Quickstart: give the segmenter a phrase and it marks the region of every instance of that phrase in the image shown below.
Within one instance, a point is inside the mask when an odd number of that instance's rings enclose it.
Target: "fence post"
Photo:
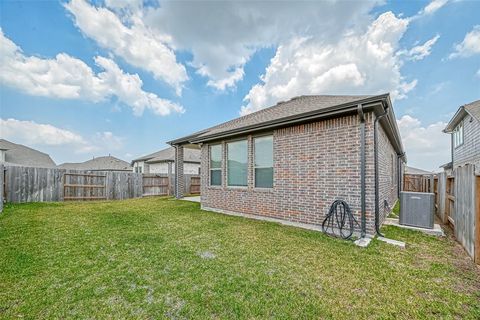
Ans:
[[[4,194],[5,190],[4,189],[5,185],[4,184],[5,180],[5,176],[4,165],[2,164],[0,164],[0,214],[3,210],[4,202]]]

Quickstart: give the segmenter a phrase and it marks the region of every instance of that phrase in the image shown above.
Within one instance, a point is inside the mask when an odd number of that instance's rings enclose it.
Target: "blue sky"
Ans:
[[[1,1],[0,6],[1,47],[0,78],[1,136],[14,142],[25,144],[50,154],[57,163],[83,161],[95,156],[110,154],[126,160],[164,148],[167,141],[301,94],[368,94],[391,92],[410,165],[432,170],[449,160],[449,137],[440,131],[459,106],[480,98],[480,1],[436,1],[300,2],[149,2],[113,0],[89,2],[75,1]]]

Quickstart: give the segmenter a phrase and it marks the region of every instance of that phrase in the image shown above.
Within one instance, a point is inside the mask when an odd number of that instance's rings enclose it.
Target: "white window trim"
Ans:
[[[453,141],[454,149],[455,149],[463,145],[464,143],[464,124],[462,120],[454,129],[453,132]],[[457,143],[457,139],[458,137],[458,141]]]

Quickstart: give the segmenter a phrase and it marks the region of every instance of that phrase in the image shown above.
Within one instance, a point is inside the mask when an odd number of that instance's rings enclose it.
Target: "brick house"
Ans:
[[[391,102],[388,94],[372,96],[301,96],[170,142],[176,149],[177,181],[182,181],[181,163],[185,148],[201,148],[201,207],[206,210],[272,221],[313,229],[319,229],[333,201],[342,198],[348,203],[358,221],[364,222],[364,227],[356,229],[372,236],[383,222],[389,207],[393,206],[398,197],[400,176],[405,158],[402,144]],[[175,192],[177,199],[183,196],[183,185],[177,184]]]
[[[447,164],[443,166],[447,171],[466,164],[475,164],[475,173],[480,174],[480,99],[471,103],[461,106],[449,122],[444,130],[445,133],[451,134],[451,163]]]

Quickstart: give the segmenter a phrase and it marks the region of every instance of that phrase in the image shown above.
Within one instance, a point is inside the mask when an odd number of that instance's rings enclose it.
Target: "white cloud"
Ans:
[[[122,148],[124,144],[124,138],[119,137],[108,131],[102,132],[98,132],[87,138],[75,132],[48,124],[40,124],[33,121],[18,120],[13,118],[5,119],[0,119],[0,137],[11,141],[15,143],[20,143],[29,146],[51,147],[60,148],[63,154],[83,154],[96,152],[103,155]]]
[[[19,47],[12,41],[5,36],[0,28],[0,83],[10,86],[31,95],[68,99],[80,99],[95,102],[99,102],[115,97],[122,103],[131,107],[135,115],[140,116],[146,108],[159,115],[167,115],[172,112],[183,112],[183,108],[177,104],[159,97],[153,93],[142,91],[142,81],[137,74],[130,74],[123,72],[113,60],[102,57],[96,57],[95,62],[103,71],[96,74],[87,64],[80,60],[63,53],[58,54],[54,59],[49,59],[25,55]]]
[[[85,145],[86,141],[83,137],[73,132],[47,124],[39,124],[32,121],[22,121],[10,118],[8,119],[0,119],[0,137],[7,139],[13,139],[14,142],[21,141],[27,144],[37,144],[53,146],[68,145]]]
[[[422,124],[420,120],[409,115],[405,115],[401,119],[397,120],[407,155],[408,165],[428,170],[439,171],[439,166],[450,161],[450,136],[441,131],[447,126],[447,122],[436,122],[426,126]]]
[[[185,67],[176,61],[175,52],[165,44],[168,39],[145,26],[141,14],[141,10],[136,10],[134,15],[128,8],[140,6],[138,2],[130,3],[123,1],[107,1],[107,5],[114,9],[124,13],[123,17],[130,26],[125,25],[115,13],[106,8],[97,8],[82,0],[73,0],[65,4],[65,8],[73,15],[77,27],[88,37],[92,39],[102,47],[112,51],[117,56],[122,58],[131,65],[151,72],[156,79],[161,79],[176,88],[177,94],[181,94],[182,83],[188,79]]]
[[[442,81],[444,82],[437,83],[432,86],[431,85],[431,90],[428,94],[428,96],[432,96],[444,90],[449,85],[449,81]]]
[[[171,35],[171,45],[180,50],[190,51],[193,55],[192,66],[197,69],[197,73],[207,78],[209,86],[222,90],[233,87],[243,78],[245,65],[256,51],[262,48],[288,45],[292,39],[314,36],[317,41],[328,43],[340,37],[350,26],[368,24],[370,10],[381,1],[324,1],[320,3],[312,1],[289,2],[285,1],[237,1],[165,1],[157,8],[150,8],[144,12],[145,24],[163,34]]]
[[[101,155],[107,154],[114,150],[120,150],[124,145],[124,138],[116,136],[110,131],[103,132],[97,132],[89,139],[89,143],[85,144],[81,147],[76,150],[77,153],[88,153],[97,152]]]
[[[421,60],[430,55],[433,46],[437,41],[440,37],[440,35],[436,35],[431,39],[427,40],[424,44],[416,46],[407,51],[402,52],[399,54],[403,54],[410,60],[416,61]]]
[[[286,45],[279,46],[260,82],[253,87],[245,98],[246,105],[241,108],[241,115],[253,112],[271,105],[280,100],[285,100],[297,95],[306,94],[366,94],[391,92],[393,99],[401,99],[416,86],[418,80],[406,81],[400,71],[402,62],[398,53],[399,41],[408,27],[409,20],[396,17],[393,13],[387,11],[363,29],[352,30],[337,41],[332,43],[319,42],[316,38],[296,38]]]
[[[420,11],[418,13],[415,17],[419,17],[429,15],[431,15],[437,11],[445,5],[446,5],[449,0],[432,0],[431,2]]]
[[[476,76],[480,78],[480,69],[476,72]]]
[[[476,54],[480,54],[480,25],[475,25],[471,31],[466,34],[463,40],[460,44],[455,45],[454,52],[450,54],[449,58],[464,57],[468,57]]]

